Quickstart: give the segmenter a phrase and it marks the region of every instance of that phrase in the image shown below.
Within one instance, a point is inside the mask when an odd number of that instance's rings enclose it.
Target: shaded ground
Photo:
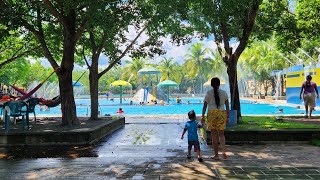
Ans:
[[[79,117],[80,123],[80,125],[66,126],[62,126],[61,123],[61,117],[52,117],[44,118],[46,117],[37,118],[37,122],[36,123],[32,117],[30,119],[30,127],[29,132],[33,132],[54,131],[67,131],[75,129],[93,128],[105,122],[106,119],[110,119],[111,117],[110,118],[104,117],[104,119],[103,120],[89,121],[87,117]],[[17,120],[17,124],[15,124],[11,123],[10,128],[10,132],[20,132],[22,131],[21,120]],[[4,132],[4,122],[0,120],[0,132]]]
[[[100,142],[94,146],[86,147],[71,147],[51,150],[47,155],[54,158],[44,158],[46,155],[27,157],[19,156],[12,154],[0,160],[0,179],[229,179],[320,179],[320,148],[306,144],[292,144],[288,143],[278,144],[256,145],[233,145],[227,146],[228,150],[229,160],[214,161],[211,157],[213,153],[212,147],[206,145],[202,142],[201,146],[204,162],[200,164],[197,160],[194,152],[191,160],[186,160],[187,148],[187,140],[180,139],[186,116],[180,116],[168,116],[164,117],[152,116],[130,116],[126,117],[126,126],[110,136],[105,138]],[[0,149],[0,155],[10,154],[4,149]],[[26,155],[32,152],[27,146],[25,149]]]

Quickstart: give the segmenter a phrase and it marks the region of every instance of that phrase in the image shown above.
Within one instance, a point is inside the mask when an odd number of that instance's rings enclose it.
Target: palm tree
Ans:
[[[207,66],[204,70],[207,76],[207,78],[215,77],[219,77],[225,79],[226,81],[227,77],[227,73],[225,64],[222,59],[219,53],[216,49],[211,49],[209,50],[210,54],[208,58],[206,58],[209,66]]]
[[[245,49],[245,50],[241,55],[238,62],[238,66],[240,67],[241,71],[237,71],[239,72],[238,78],[241,79],[245,79],[246,82],[248,79],[252,79],[254,83],[254,92],[252,93],[256,94],[257,88],[256,84],[258,84],[254,81],[256,81],[256,76],[255,72],[256,62],[257,62],[259,58],[259,54],[257,53],[257,49],[252,47],[256,47],[257,46],[253,43],[251,47]],[[251,87],[247,87],[248,92],[250,88]],[[249,95],[249,92],[248,93]]]
[[[181,86],[181,84],[184,78],[184,74],[185,74],[183,67],[176,62],[175,63],[173,58],[163,58],[160,62],[160,63],[158,67],[160,70],[162,74],[161,77],[161,81],[167,80],[169,79],[174,81],[178,83],[179,85],[179,89]]]
[[[170,78],[171,73],[173,73],[173,70],[175,63],[173,60],[173,58],[164,58],[160,61],[159,65],[159,68],[162,74],[161,73],[161,77],[160,81],[171,79]]]
[[[185,74],[186,72],[184,70],[183,66],[177,63],[174,63],[173,66],[172,70],[173,68],[173,70],[170,76],[170,78],[171,78],[176,82],[179,84],[181,84],[184,79]]]
[[[127,60],[124,69],[123,78],[127,79],[131,81],[136,81],[138,78],[138,71],[145,67],[145,65],[147,65],[148,60],[144,58],[140,57],[141,58],[135,58],[131,61]]]
[[[189,72],[188,75],[191,78],[198,77],[200,80],[201,87],[200,91],[200,95],[202,93],[203,89],[202,85],[204,80],[205,72],[201,70],[206,69],[207,66],[208,68],[207,58],[206,60],[205,55],[208,50],[207,48],[203,48],[204,44],[200,43],[194,43],[196,44],[192,44],[190,48],[189,47],[190,54],[186,54],[186,60],[184,65],[185,65],[187,72]]]
[[[266,42],[256,41],[257,42],[253,42],[252,46],[244,51],[239,60],[239,65],[245,69],[243,72],[249,72],[247,71],[251,72],[246,74],[252,74],[253,81],[257,80],[264,85],[265,93],[267,93],[268,87],[268,83],[270,79],[270,75],[269,75],[272,70],[282,70],[285,66],[285,58],[275,50],[277,48],[273,47],[273,42],[271,41]],[[253,83],[256,84],[258,83]]]

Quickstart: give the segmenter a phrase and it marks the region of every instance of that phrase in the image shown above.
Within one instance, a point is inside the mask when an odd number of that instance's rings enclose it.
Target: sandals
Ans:
[[[222,154],[223,158],[223,159],[227,159],[229,157],[224,153]]]
[[[203,159],[202,158],[198,158],[199,163],[200,162],[203,162]],[[187,156],[187,159],[191,159],[191,156]]]
[[[222,157],[224,160],[228,159],[228,156],[224,153],[223,152]],[[217,156],[212,156],[214,157],[210,157],[215,160],[219,160],[221,159]]]
[[[215,160],[220,160],[218,156],[213,156],[215,157],[210,157]]]

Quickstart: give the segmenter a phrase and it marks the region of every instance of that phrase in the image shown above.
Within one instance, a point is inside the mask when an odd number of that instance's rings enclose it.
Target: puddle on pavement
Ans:
[[[134,142],[132,142],[133,145],[140,144],[148,144],[148,140],[149,142],[150,140],[155,133],[155,132],[152,128],[151,130],[147,130],[146,132],[135,131],[131,134],[134,134],[132,135],[134,138]],[[129,134],[128,137],[130,136]]]

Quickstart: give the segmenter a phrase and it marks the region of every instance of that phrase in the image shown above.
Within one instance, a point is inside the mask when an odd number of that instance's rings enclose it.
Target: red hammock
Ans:
[[[34,94],[48,79],[59,69],[59,67],[57,68],[44,80],[38,85],[36,87],[26,94],[19,98],[17,99],[20,100],[24,100],[28,98]]]
[[[24,95],[28,94],[23,90],[13,85],[10,85],[10,86],[21,94]]]
[[[48,107],[54,107],[58,106],[61,102],[60,95],[57,96],[50,100],[42,99],[44,98],[39,98],[39,103],[40,105],[44,105]]]

